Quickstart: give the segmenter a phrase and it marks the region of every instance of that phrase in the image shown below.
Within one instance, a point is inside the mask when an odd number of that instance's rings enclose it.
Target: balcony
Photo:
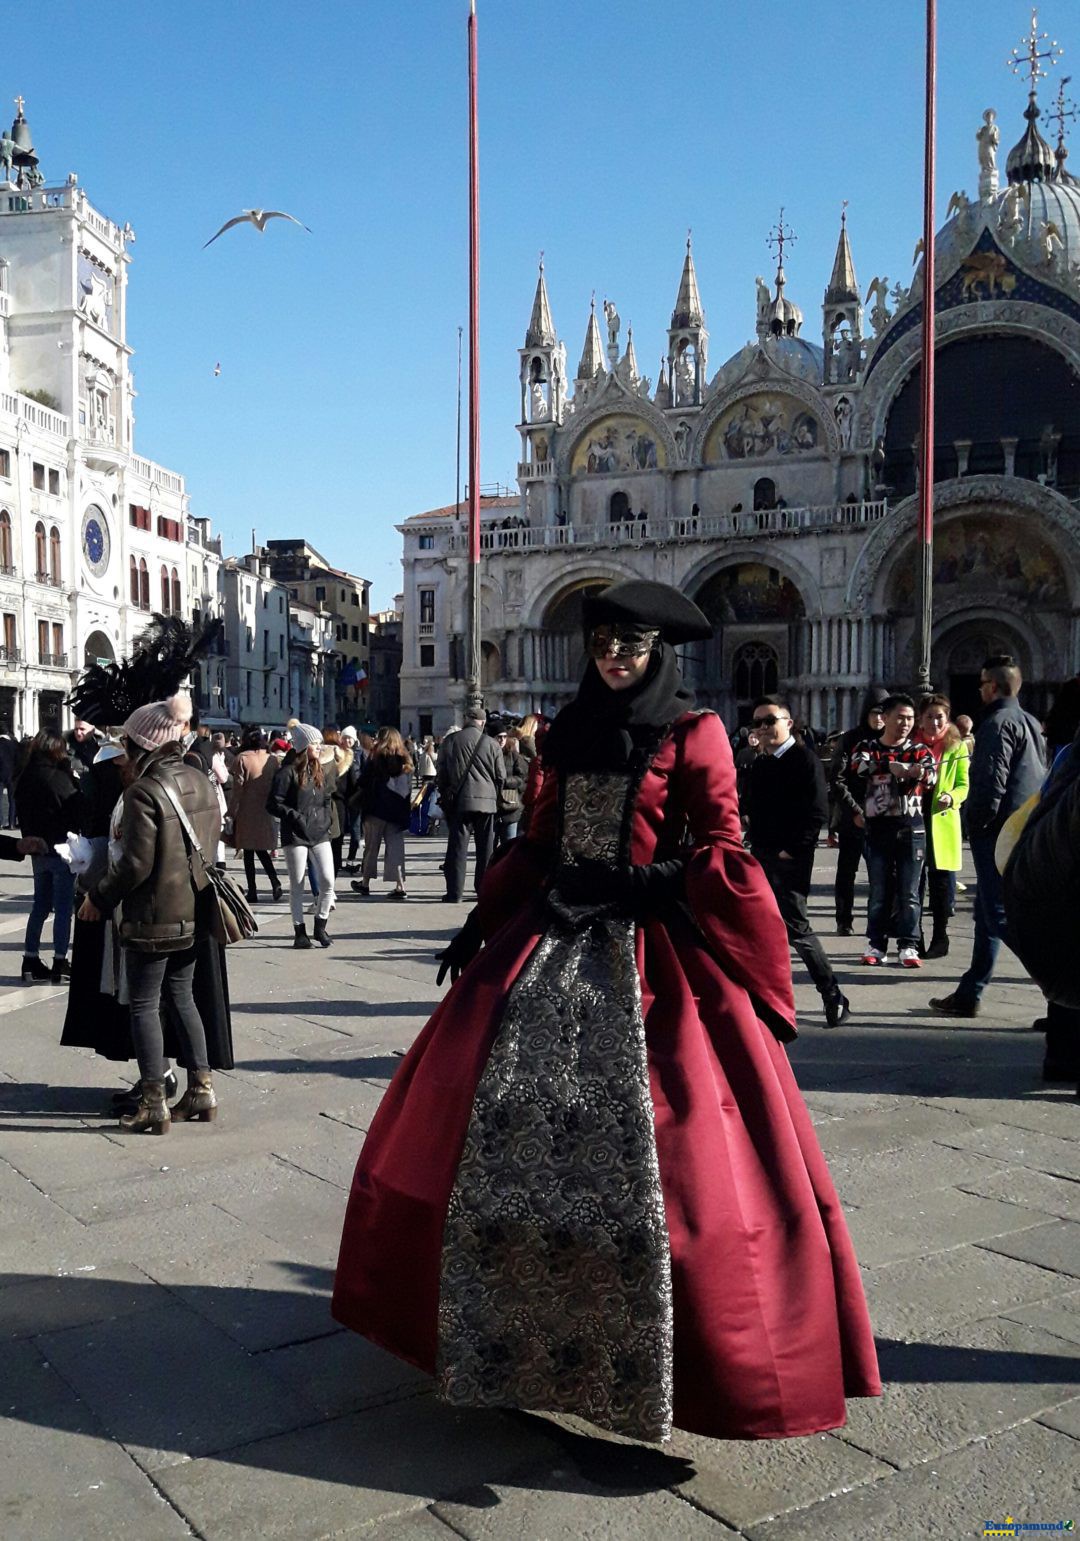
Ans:
[[[39,570],[35,574],[34,581],[42,585],[58,589],[62,588],[62,581],[59,575],[55,575],[48,572]]]
[[[68,655],[65,651],[61,653],[42,653],[39,658],[39,663],[42,667],[67,670],[68,666]]]
[[[12,646],[0,645],[0,668],[11,668],[21,665],[21,653],[19,648]]]
[[[422,621],[418,623],[417,630],[418,636],[422,638],[429,637],[433,637],[435,633],[435,623]]]
[[[11,578],[16,576],[16,569],[14,565],[0,564],[0,577],[6,577]]]
[[[672,542],[756,537],[762,534],[792,534],[871,526],[886,517],[890,508],[887,499],[859,503],[785,508],[715,515],[698,515],[675,519],[645,518],[592,527],[564,526],[536,526],[505,529],[491,527],[481,530],[481,549],[488,552],[530,550],[570,546],[602,548],[626,546],[660,545]],[[456,532],[449,537],[449,550],[456,553],[468,552],[468,535]]]
[[[555,468],[554,460],[549,458],[544,460],[518,463],[517,475],[519,480],[536,480],[554,476]]]

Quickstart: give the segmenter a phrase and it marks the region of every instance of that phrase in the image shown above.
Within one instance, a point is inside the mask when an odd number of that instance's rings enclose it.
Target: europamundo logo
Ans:
[[[1020,1522],[1007,1515],[1004,1521],[999,1523],[987,1522],[984,1526],[982,1534],[986,1538],[1014,1538],[1033,1533],[1075,1533],[1075,1523],[1072,1519],[1053,1522]]]

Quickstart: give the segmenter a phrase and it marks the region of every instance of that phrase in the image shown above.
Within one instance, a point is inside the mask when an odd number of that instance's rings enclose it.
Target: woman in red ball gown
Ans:
[[[716,1438],[764,1438],[813,1434],[845,1423],[845,1397],[880,1395],[876,1356],[857,1266],[840,1206],[783,1046],[795,1036],[788,940],[765,877],[742,843],[730,746],[717,716],[691,711],[671,645],[711,634],[699,609],[666,585],[629,581],[586,603],[587,671],[577,699],[559,714],[543,748],[549,773],[528,831],[488,873],[475,911],[444,957],[459,978],[409,1052],[383,1100],[359,1158],[344,1228],[332,1310],[340,1322],[437,1377],[439,1393],[452,1404],[574,1413],[623,1436],[662,1441],[674,1426]]]

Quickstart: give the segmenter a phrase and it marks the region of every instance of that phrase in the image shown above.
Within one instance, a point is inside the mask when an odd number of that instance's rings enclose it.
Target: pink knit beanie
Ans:
[[[148,704],[136,709],[128,718],[121,730],[123,736],[147,750],[153,750],[167,743],[179,740],[192,714],[192,702],[189,694],[182,692],[165,700]]]

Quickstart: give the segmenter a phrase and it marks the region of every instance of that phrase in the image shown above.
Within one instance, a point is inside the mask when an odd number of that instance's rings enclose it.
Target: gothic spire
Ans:
[[[691,236],[687,235],[686,252],[677,299],[671,322],[671,329],[699,328],[704,326],[704,317],[692,254]]]
[[[605,371],[603,348],[595,307],[595,295],[593,295],[583,351],[576,376],[580,380],[590,380]]]
[[[639,374],[633,340],[632,326],[628,325],[626,350],[622,362],[625,372],[631,381],[635,381],[639,378]]]
[[[846,226],[846,203],[842,211],[840,232],[830,281],[826,293],[825,299],[827,305],[840,304],[859,300],[859,293]]]
[[[545,281],[543,255],[540,255],[538,280],[530,320],[525,339],[525,347],[543,347],[554,346],[556,338]]]

